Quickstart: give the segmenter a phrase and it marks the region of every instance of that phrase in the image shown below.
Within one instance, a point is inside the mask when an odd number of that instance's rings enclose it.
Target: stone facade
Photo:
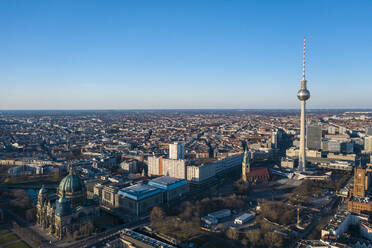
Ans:
[[[94,230],[94,224],[97,217],[100,213],[98,199],[87,200],[84,184],[79,177],[73,174],[71,170],[69,175],[62,180],[59,186],[57,194],[58,198],[55,202],[49,199],[47,190],[43,187],[39,190],[37,205],[37,216],[36,214],[37,224],[48,232],[60,239],[67,237],[84,236],[91,234]]]

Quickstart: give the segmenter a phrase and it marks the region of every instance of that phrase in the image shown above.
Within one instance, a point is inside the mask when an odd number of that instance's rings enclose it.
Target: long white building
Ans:
[[[149,157],[148,158],[148,175],[151,176],[167,176],[182,179],[186,179],[186,161],[182,159],[177,160],[173,159],[168,159],[160,157],[151,156]]]

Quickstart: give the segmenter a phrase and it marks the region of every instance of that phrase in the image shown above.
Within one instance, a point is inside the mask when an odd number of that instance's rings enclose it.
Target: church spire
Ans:
[[[241,170],[242,168],[242,179],[245,183],[247,180],[246,164],[247,160],[247,148],[245,148],[245,151],[243,157],[242,166]]]
[[[242,179],[243,181],[247,181],[247,175],[250,171],[250,159],[248,149],[246,145],[245,150],[242,163]]]
[[[246,164],[247,162],[247,156],[248,152],[247,151],[247,146],[245,149],[243,160],[243,164]]]
[[[247,156],[246,154],[247,158],[247,163],[246,161],[247,165],[246,164],[247,167],[247,173],[250,173],[251,167],[251,159],[250,154],[247,150]]]

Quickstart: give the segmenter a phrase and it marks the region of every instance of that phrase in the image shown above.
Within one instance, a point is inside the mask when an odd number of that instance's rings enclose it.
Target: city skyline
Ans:
[[[229,4],[215,1],[213,5],[197,2],[150,2],[142,3],[114,2],[103,4],[95,1],[75,3],[70,2],[56,3],[20,1],[1,3],[0,19],[5,25],[1,28],[6,38],[0,41],[0,80],[2,84],[0,110],[26,109],[90,109],[94,110],[105,109],[298,109],[298,102],[295,96],[301,75],[301,40],[305,34],[311,48],[307,61],[310,66],[307,75],[311,83],[312,97],[308,103],[308,109],[340,108],[372,109],[369,97],[372,87],[368,72],[372,64],[370,59],[372,32],[368,31],[371,21],[369,16],[372,6],[368,1],[355,3],[335,1],[323,2],[292,2],[278,3],[271,1],[249,3],[237,1]]]

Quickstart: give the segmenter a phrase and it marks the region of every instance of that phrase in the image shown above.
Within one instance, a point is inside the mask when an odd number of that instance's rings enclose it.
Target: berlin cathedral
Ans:
[[[63,178],[60,183],[56,193],[58,199],[56,200],[49,199],[47,190],[43,187],[40,190],[38,195],[37,210],[37,224],[59,239],[62,239],[66,237],[72,237],[76,232],[80,235],[88,234],[94,230],[94,223],[100,212],[98,198],[91,199],[87,199],[86,188],[84,183],[78,176],[74,174],[72,167],[70,167],[69,175]]]

